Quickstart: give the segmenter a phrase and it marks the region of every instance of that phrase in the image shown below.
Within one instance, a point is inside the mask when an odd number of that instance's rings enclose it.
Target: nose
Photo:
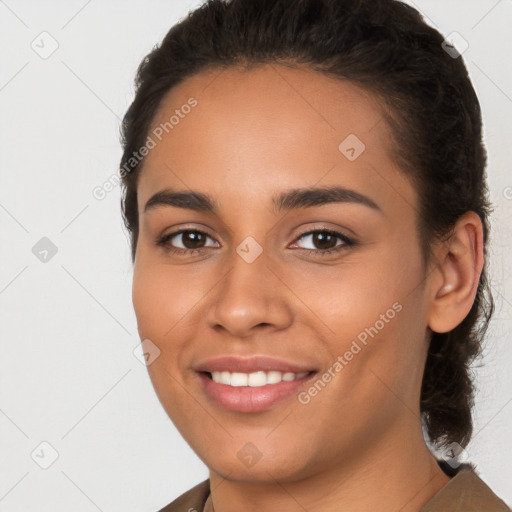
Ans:
[[[277,330],[284,329],[289,326],[292,320],[292,313],[288,290],[279,277],[279,269],[274,265],[270,265],[264,251],[255,261],[248,263],[234,251],[229,263],[229,270],[217,288],[217,293],[211,297],[211,303],[207,315],[208,325],[215,330],[223,330],[236,338],[247,338],[262,329],[270,330]]]

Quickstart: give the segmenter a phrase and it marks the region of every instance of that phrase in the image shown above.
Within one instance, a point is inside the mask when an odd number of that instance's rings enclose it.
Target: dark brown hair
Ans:
[[[486,256],[489,233],[488,215],[491,211],[485,177],[486,153],[482,141],[482,127],[480,106],[461,56],[448,54],[442,46],[443,36],[425,23],[417,10],[397,0],[209,0],[171,28],[161,43],[148,54],[139,66],[135,82],[136,95],[123,120],[121,133],[124,152],[121,159],[122,195],[121,205],[124,222],[131,235],[132,262],[135,258],[138,234],[137,180],[145,160],[132,158],[146,142],[151,123],[164,95],[183,80],[201,71],[262,63],[275,63],[291,66],[303,66],[342,80],[350,80],[375,94],[382,102],[384,117],[391,127],[394,140],[393,152],[397,162],[412,181],[419,195],[418,225],[424,262],[430,261],[433,240],[449,235],[457,219],[467,211],[476,211],[483,223]],[[484,335],[494,309],[493,297],[487,281],[485,264],[474,303],[467,317],[451,333],[432,333],[422,384],[420,407],[424,427],[430,441],[440,446],[456,441],[464,448],[471,438],[474,391],[470,365],[481,352]]]

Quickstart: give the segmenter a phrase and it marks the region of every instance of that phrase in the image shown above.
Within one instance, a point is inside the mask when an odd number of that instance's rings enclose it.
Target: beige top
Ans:
[[[498,498],[476,473],[471,465],[462,465],[456,475],[425,504],[419,512],[512,512],[505,502]],[[186,492],[158,512],[204,512],[206,502],[210,495],[209,478]]]

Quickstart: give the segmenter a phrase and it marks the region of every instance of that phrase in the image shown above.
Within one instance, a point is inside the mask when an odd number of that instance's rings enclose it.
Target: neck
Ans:
[[[350,466],[338,464],[308,478],[290,482],[267,481],[250,483],[227,479],[210,470],[210,483],[211,493],[204,512],[257,512],[277,510],[284,512],[296,512],[301,509],[310,512],[366,512],[373,509],[382,512],[417,512],[451,479],[440,468],[425,443],[421,431],[408,425],[386,442],[383,440],[373,447],[369,453],[362,454],[356,462],[351,461]]]

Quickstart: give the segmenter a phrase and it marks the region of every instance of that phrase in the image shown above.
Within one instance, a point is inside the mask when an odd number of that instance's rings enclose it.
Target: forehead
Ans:
[[[214,69],[191,76],[169,91],[162,100],[149,132],[156,144],[146,157],[139,183],[139,195],[141,204],[151,193],[167,186],[201,189],[224,194],[228,188],[243,187],[246,195],[268,187],[313,185],[321,180],[323,185],[340,184],[347,186],[379,189],[387,179],[398,180],[395,186],[410,195],[409,185],[391,159],[392,139],[389,128],[382,115],[383,107],[377,96],[349,81],[336,79],[308,69],[295,69],[275,64],[265,64],[247,70],[240,68]]]

